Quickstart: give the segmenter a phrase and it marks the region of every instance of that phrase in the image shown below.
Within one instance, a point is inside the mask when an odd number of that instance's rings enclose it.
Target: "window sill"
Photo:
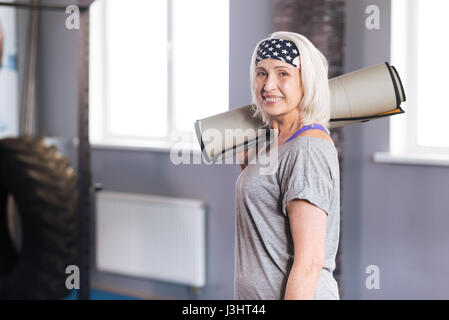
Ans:
[[[118,141],[97,141],[91,142],[91,148],[95,150],[109,150],[132,151],[155,152],[165,153],[169,153],[173,150],[178,151],[182,150],[184,152],[201,155],[201,151],[198,143],[184,143],[167,141],[163,140],[157,141],[125,141],[122,140]]]
[[[436,166],[449,166],[449,155],[435,154],[404,154],[398,155],[392,154],[388,152],[375,152],[373,156],[373,161],[376,163],[401,164],[404,165],[413,165]]]

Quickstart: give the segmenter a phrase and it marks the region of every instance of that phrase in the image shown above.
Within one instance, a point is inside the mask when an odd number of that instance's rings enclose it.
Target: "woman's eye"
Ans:
[[[259,77],[260,76],[265,76],[267,75],[266,72],[259,72],[255,75]],[[287,72],[280,72],[279,74],[283,77],[285,77],[289,75]]]

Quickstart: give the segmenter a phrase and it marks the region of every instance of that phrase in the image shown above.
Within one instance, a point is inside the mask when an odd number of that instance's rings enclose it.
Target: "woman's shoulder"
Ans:
[[[289,142],[290,144],[282,155],[280,163],[284,165],[294,165],[298,166],[302,162],[305,166],[305,163],[310,161],[319,162],[323,164],[327,163],[328,166],[334,167],[338,166],[338,152],[334,143],[329,135],[324,132],[320,133],[309,133],[306,135],[299,135]],[[309,130],[305,132],[312,131],[313,130]]]
[[[305,175],[313,176],[319,171],[322,178],[326,173],[330,173],[329,177],[334,177],[338,180],[339,172],[339,165],[338,152],[335,145],[330,137],[327,139],[320,135],[308,134],[310,135],[300,135],[296,137],[290,142],[293,142],[287,149],[285,153],[281,156],[279,169],[280,169],[281,174],[306,176]]]
[[[287,146],[290,152],[304,152],[304,149],[309,150],[320,150],[325,153],[337,153],[336,147],[332,139],[328,134],[321,130],[318,129],[308,130],[294,138],[289,146]]]
[[[299,135],[299,137],[311,137],[323,140],[328,142],[333,146],[335,147],[335,145],[332,139],[327,133],[322,130],[318,129],[312,129],[308,130]]]

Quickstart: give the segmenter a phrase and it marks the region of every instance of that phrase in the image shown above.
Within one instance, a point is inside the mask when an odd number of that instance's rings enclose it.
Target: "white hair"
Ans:
[[[259,42],[254,50],[251,61],[250,70],[250,77],[251,85],[253,117],[260,117],[265,127],[272,127],[272,120],[263,110],[257,99],[255,75],[255,62],[259,45],[264,41],[270,39],[282,39],[294,42],[299,51],[301,81],[304,94],[298,107],[302,113],[301,125],[309,125],[315,123],[319,123],[329,131],[330,109],[330,95],[328,79],[328,62],[324,55],[304,36],[296,33],[283,31],[271,33],[268,38],[264,39]]]

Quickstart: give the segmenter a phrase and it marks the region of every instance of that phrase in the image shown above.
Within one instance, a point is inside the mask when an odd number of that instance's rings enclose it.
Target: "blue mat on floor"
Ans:
[[[118,294],[99,290],[94,289],[90,289],[90,300],[141,300],[140,298],[123,295]],[[78,294],[77,290],[72,290],[72,293],[65,298],[61,299],[64,300],[77,300]]]

